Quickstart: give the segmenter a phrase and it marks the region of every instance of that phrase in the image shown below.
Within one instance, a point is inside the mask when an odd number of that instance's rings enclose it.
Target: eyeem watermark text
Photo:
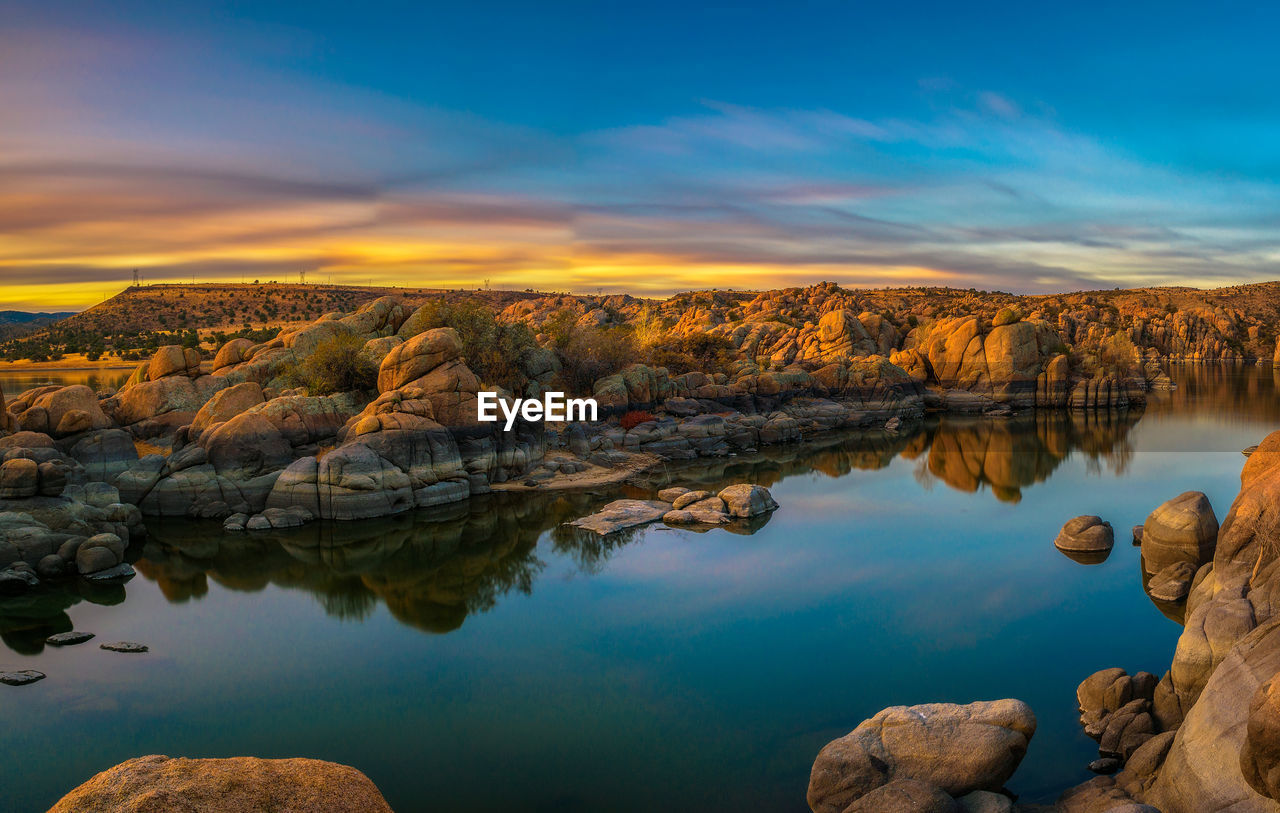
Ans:
[[[511,430],[517,417],[530,421],[564,422],[573,421],[597,421],[598,404],[594,398],[581,399],[567,398],[563,392],[549,391],[544,393],[542,399],[501,399],[496,392],[480,391],[477,395],[478,420],[482,422],[495,422],[499,420],[499,409],[505,418],[504,430]]]

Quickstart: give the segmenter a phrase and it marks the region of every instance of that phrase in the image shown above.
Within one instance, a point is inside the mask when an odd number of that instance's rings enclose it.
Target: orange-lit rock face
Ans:
[[[155,813],[175,809],[229,813],[254,813],[267,810],[290,813],[392,813],[379,791],[367,777],[356,769],[334,763],[305,759],[266,760],[248,757],[221,759],[190,759],[148,756],[127,761],[99,774],[73,790],[51,808],[51,813]]]

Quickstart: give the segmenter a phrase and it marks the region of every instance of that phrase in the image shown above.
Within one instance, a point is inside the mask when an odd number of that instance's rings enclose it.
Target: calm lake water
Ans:
[[[41,669],[49,678],[26,688],[0,687],[5,809],[39,811],[95,772],[137,755],[317,757],[357,766],[376,782],[396,810],[559,811],[802,811],[812,758],[823,745],[887,705],[1016,697],[1032,704],[1040,726],[1011,788],[1028,800],[1044,800],[1091,775],[1083,767],[1097,752],[1076,721],[1074,689],[1084,676],[1109,665],[1164,673],[1181,628],[1146,597],[1128,530],[1159,503],[1187,489],[1204,490],[1222,518],[1237,490],[1243,449],[1280,425],[1280,409],[1271,368],[1174,368],[1178,391],[1153,394],[1146,411],[1119,416],[1028,415],[1006,420],[936,418],[899,438],[851,433],[761,455],[671,470],[662,477],[681,485],[765,482],[782,507],[751,534],[652,529],[604,542],[567,533],[561,523],[639,487],[534,499],[484,498],[436,512],[262,536],[223,536],[217,522],[153,522],[132,583],[87,594],[69,590],[0,603],[0,667]],[[1103,564],[1079,565],[1051,544],[1063,521],[1082,513],[1099,513],[1117,528],[1117,547]],[[45,635],[72,627],[97,633],[97,642],[60,650],[42,646]],[[153,651],[137,657],[101,651],[95,643],[120,639],[146,642]]]

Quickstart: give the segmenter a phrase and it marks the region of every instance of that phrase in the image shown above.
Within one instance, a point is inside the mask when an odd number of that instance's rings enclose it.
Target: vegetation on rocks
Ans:
[[[313,395],[327,395],[346,392],[373,390],[377,385],[378,367],[362,352],[365,342],[358,337],[348,334],[337,334],[318,343],[314,351],[299,363],[286,368],[285,374],[296,386],[304,387]]]

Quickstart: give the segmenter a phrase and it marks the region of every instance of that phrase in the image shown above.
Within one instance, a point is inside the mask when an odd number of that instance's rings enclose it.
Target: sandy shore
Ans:
[[[113,370],[132,370],[141,362],[137,361],[123,361],[118,359],[90,361],[82,354],[72,354],[59,361],[34,362],[29,360],[7,361],[0,361],[0,373],[17,373],[58,371],[63,372]]]

